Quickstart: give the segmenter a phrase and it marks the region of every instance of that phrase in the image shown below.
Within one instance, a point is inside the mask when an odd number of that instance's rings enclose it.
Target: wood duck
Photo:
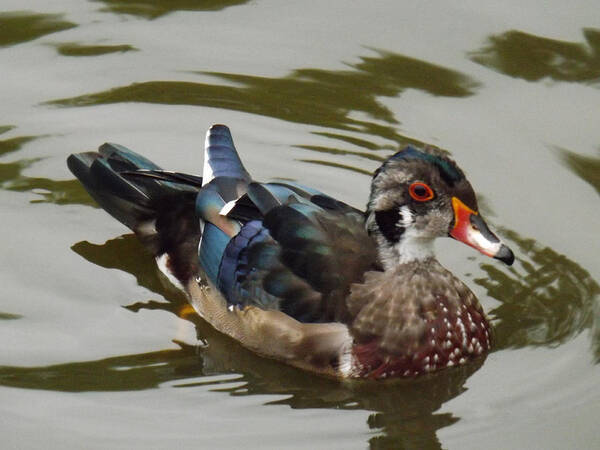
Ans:
[[[412,377],[457,365],[482,356],[491,348],[491,329],[480,304],[468,287],[436,261],[432,247],[436,237],[449,236],[509,265],[515,260],[512,251],[493,234],[478,213],[476,197],[462,170],[442,150],[409,146],[390,156],[374,174],[366,213],[313,189],[291,182],[254,183],[239,159],[228,127],[214,124],[206,135],[203,177],[165,171],[145,158],[117,144],[104,144],[98,151],[70,155],[67,164],[93,198],[109,213],[132,230],[155,256],[159,268],[173,284],[184,290],[196,311],[215,328],[254,352],[310,371],[339,378],[367,378]]]

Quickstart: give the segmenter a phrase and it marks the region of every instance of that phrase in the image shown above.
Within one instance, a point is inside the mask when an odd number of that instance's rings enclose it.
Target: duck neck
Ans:
[[[434,258],[434,239],[432,238],[404,236],[394,247],[398,257],[398,264],[403,264],[422,261]]]
[[[419,236],[414,234],[407,230],[399,241],[393,244],[388,242],[380,246],[380,257],[385,270],[391,270],[399,265],[422,262],[428,260],[435,259],[434,248],[434,238]]]

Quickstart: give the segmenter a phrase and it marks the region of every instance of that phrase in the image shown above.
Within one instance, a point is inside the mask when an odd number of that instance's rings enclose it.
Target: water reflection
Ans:
[[[0,320],[16,320],[22,318],[23,316],[18,314],[14,314],[2,312],[0,312]]]
[[[138,283],[162,297],[165,301],[149,300],[133,301],[127,308],[134,312],[145,309],[164,310],[194,323],[200,340],[209,344],[197,347],[179,343],[180,349],[113,357],[100,360],[38,367],[0,367],[0,385],[66,391],[92,391],[149,389],[165,384],[178,388],[191,388],[208,385],[217,390],[234,395],[277,394],[287,396],[272,403],[286,404],[293,408],[318,408],[359,409],[371,412],[367,425],[377,433],[369,439],[370,448],[440,448],[436,431],[460,419],[450,414],[435,413],[442,404],[463,392],[466,379],[479,368],[483,361],[416,380],[397,380],[384,383],[370,382],[341,383],[316,377],[285,365],[258,357],[216,331],[191,311],[182,295],[166,287],[152,260],[131,233],[100,244],[79,242],[71,248],[87,260],[102,267],[119,269],[135,276]],[[557,346],[591,327],[593,338],[592,346],[596,360],[600,360],[600,338],[598,318],[599,285],[577,263],[510,230],[503,230],[503,236],[516,247],[521,258],[513,268],[503,269],[496,265],[482,265],[487,277],[474,281],[486,288],[489,294],[503,303],[490,313],[495,323],[497,349],[531,346]],[[234,375],[235,384],[231,386],[232,378],[201,379],[202,376]]]
[[[323,135],[372,150],[381,149],[370,143],[374,135],[389,140],[395,144],[412,142],[412,140],[398,133],[398,121],[392,111],[379,101],[378,97],[396,97],[408,89],[417,89],[436,96],[461,97],[472,95],[478,85],[475,81],[463,74],[428,62],[381,50],[373,50],[376,56],[360,57],[360,62],[348,65],[348,70],[297,69],[285,77],[275,78],[212,72],[198,72],[204,76],[208,75],[226,81],[226,85],[175,81],[152,81],[132,84],[105,91],[51,101],[47,103],[61,106],[76,107],[128,102],[139,102],[161,104],[179,104],[219,108],[246,112],[293,122],[367,134],[368,140],[331,132]],[[362,120],[355,118],[361,112],[370,119]]]
[[[600,29],[584,29],[583,33],[587,43],[580,43],[561,41],[538,36],[515,30],[498,35],[489,37],[488,44],[481,49],[470,53],[471,59],[476,62],[499,72],[514,77],[521,78],[531,81],[536,81],[546,77],[559,81],[597,83],[600,76]]]
[[[559,147],[558,150],[562,159],[571,170],[580,178],[595,188],[598,194],[600,194],[600,148],[598,151],[598,157],[591,157],[582,155]]]
[[[77,25],[71,22],[64,20],[62,14],[44,14],[25,11],[18,11],[16,12],[4,12],[0,13],[0,47],[9,46],[36,39],[42,36],[56,32],[76,27]]]
[[[152,389],[164,384],[182,390],[208,386],[213,390],[234,395],[276,395],[285,397],[269,403],[288,405],[292,408],[326,408],[369,411],[368,427],[376,434],[370,434],[370,448],[402,448],[406,445],[416,448],[440,448],[436,431],[459,420],[450,413],[436,413],[442,404],[463,392],[465,381],[483,364],[481,360],[469,365],[416,380],[394,380],[386,382],[341,382],[320,378],[274,361],[258,357],[227,337],[217,332],[188,308],[184,298],[162,287],[162,282],[150,258],[140,257],[141,246],[133,235],[125,235],[98,245],[82,242],[75,245],[72,249],[87,259],[103,267],[120,269],[133,274],[140,284],[162,295],[167,301],[136,301],[126,307],[133,311],[148,309],[162,309],[192,322],[196,327],[199,339],[208,345],[192,346],[177,342],[180,348],[140,354],[125,355],[96,360],[35,367],[0,367],[0,385],[24,388],[72,392]]]
[[[75,57],[88,56],[96,56],[114,53],[121,53],[139,50],[132,46],[124,44],[120,45],[86,45],[73,42],[69,43],[54,44],[59,54],[66,56],[71,56]]]
[[[510,230],[503,230],[503,234],[518,250],[518,262],[508,270],[497,265],[485,264],[481,266],[488,276],[474,281],[486,288],[489,295],[502,302],[500,306],[491,311],[490,315],[495,319],[496,345],[498,349],[509,348],[520,348],[526,346],[557,346],[588,329],[592,330],[592,349],[596,362],[600,360],[600,340],[597,331],[600,326],[599,306],[600,300],[600,287],[586,270],[573,261],[549,248],[542,246],[532,239],[527,239]]]
[[[218,11],[231,6],[241,5],[246,3],[250,0],[92,0],[107,5],[101,10],[121,14],[129,14],[148,19],[154,19],[176,11]]]
[[[371,411],[367,424],[376,434],[370,440],[371,448],[401,448],[410,443],[419,444],[417,448],[439,448],[436,431],[455,422],[457,418],[448,413],[443,414],[435,413],[442,404],[464,391],[464,382],[479,366],[467,366],[436,376],[411,382],[388,382],[385,387],[378,383],[342,383],[318,378],[258,357],[248,352],[218,333],[207,330],[210,344],[205,347],[196,347],[177,342],[180,348],[139,354],[126,355],[98,360],[37,367],[16,367],[0,366],[0,386],[69,392],[104,391],[126,391],[152,389],[167,384],[175,388],[190,389],[208,385],[213,390],[234,395],[286,395],[284,399],[267,404],[286,404],[293,408],[326,408]],[[200,376],[219,376],[197,381]]]
[[[82,204],[97,207],[96,203],[92,200],[77,180],[55,180],[43,177],[31,177],[23,175],[23,171],[38,162],[41,158],[32,158],[0,163],[0,189],[19,192],[28,192],[36,194],[39,198],[33,199],[31,203],[45,202],[59,204]],[[41,137],[39,136],[19,136],[0,141],[0,157],[19,151],[26,144]],[[14,127],[4,125],[0,130],[1,135]]]

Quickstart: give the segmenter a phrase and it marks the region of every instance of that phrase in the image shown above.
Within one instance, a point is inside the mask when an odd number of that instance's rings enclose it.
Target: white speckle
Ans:
[[[353,359],[351,349],[353,344],[349,341],[344,345],[343,345],[338,356],[338,371],[345,377],[349,377],[353,369]],[[359,370],[365,369],[364,368],[361,363],[359,366]]]
[[[223,216],[227,216],[228,213],[235,207],[237,200],[238,199],[236,199],[226,203],[221,209],[219,213],[219,215]]]
[[[234,305],[232,304],[233,305],[230,305],[226,308],[231,312],[235,311],[234,310]]]
[[[430,357],[428,356],[424,358],[423,362],[426,364],[428,364],[430,361]]]
[[[458,347],[456,348],[455,349],[453,353],[456,356],[458,356],[461,352],[459,348]]]
[[[463,364],[467,361],[466,360],[463,356],[461,359],[460,357],[459,364]]]
[[[452,335],[450,331],[449,330],[446,334],[446,336],[449,340],[452,336]]]
[[[426,364],[424,368],[426,370],[424,371],[430,372],[431,370],[431,366],[428,364]]]
[[[473,345],[476,345],[478,341],[477,340],[475,337],[472,337],[471,342]]]
[[[405,370],[404,374],[403,375],[403,376],[407,376],[411,373],[410,372],[409,370]]]
[[[445,307],[443,307],[443,311],[444,313],[448,313],[448,309]]]
[[[471,313],[467,313],[468,318],[471,323],[474,323]]]
[[[175,287],[181,290],[185,290],[182,284],[168,268],[169,259],[169,255],[167,253],[163,253],[163,254],[155,258],[157,265],[159,269]]]
[[[433,360],[435,363],[439,362],[439,356],[438,354],[434,354],[433,359]]]
[[[451,367],[454,366],[454,362],[452,361],[448,361],[447,366],[447,367]]]
[[[432,346],[435,346],[435,340],[433,339],[430,341]]]
[[[474,349],[472,344],[469,344],[467,350],[469,353],[473,353],[473,351]]]
[[[451,341],[450,340],[446,340],[444,343],[443,348],[447,349],[451,347],[452,345]]]
[[[461,320],[459,316],[456,320],[456,324],[460,330],[462,337],[462,346],[465,347],[467,346],[467,335],[465,327],[462,320]]]
[[[450,353],[448,357],[450,360],[453,360],[455,357],[454,353]]]

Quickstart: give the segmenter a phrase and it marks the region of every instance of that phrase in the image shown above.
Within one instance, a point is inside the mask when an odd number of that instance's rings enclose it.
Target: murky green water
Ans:
[[[2,248],[0,266],[0,430],[4,448],[277,448],[544,448],[600,448],[597,419],[600,415],[600,286],[599,196],[600,186],[600,10],[595,2],[511,2],[487,6],[471,1],[454,7],[444,2],[315,2],[160,0],[32,1],[4,0],[0,14],[0,222]],[[204,132],[213,123],[228,123],[247,168],[259,181],[275,177],[297,179],[362,208],[366,201],[371,171],[400,144],[429,143],[452,151],[480,195],[483,212],[517,253],[517,264],[507,269],[453,241],[439,243],[440,260],[474,289],[495,324],[496,350],[483,362],[414,381],[339,384],[257,357],[216,332],[188,309],[184,298],[166,284],[133,236],[95,205],[65,167],[68,153],[94,149],[107,140],[138,150],[167,169],[200,173]]]

